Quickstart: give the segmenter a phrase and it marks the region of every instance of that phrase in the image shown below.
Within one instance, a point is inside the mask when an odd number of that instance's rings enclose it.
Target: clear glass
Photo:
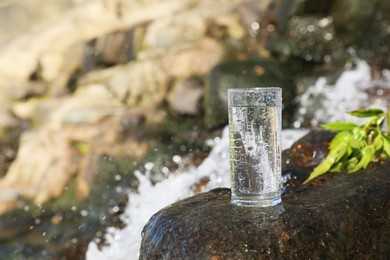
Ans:
[[[230,159],[232,178],[232,203],[241,206],[264,207],[278,205],[281,201],[281,122],[282,100],[282,88],[271,87],[271,88],[228,89],[229,120]]]

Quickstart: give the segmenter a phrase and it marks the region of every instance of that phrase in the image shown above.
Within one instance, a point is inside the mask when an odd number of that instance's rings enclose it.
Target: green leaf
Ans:
[[[344,155],[348,150],[348,149],[350,146],[349,139],[350,135],[346,135],[345,137],[337,142],[331,143],[331,149],[327,156],[327,158],[330,157],[328,158],[334,162],[332,163],[338,162]]]
[[[349,159],[347,163],[347,171],[350,172],[352,168],[353,169],[357,165],[359,161],[358,158],[354,157],[353,157]]]
[[[390,137],[385,134],[382,134],[383,144],[383,149],[388,156],[390,157]]]
[[[317,166],[310,175],[309,178],[303,183],[305,184],[315,178],[329,171],[333,164],[337,163],[344,155],[348,150],[349,146],[349,138],[353,135],[349,132],[341,132],[335,136],[330,145],[330,150],[328,154],[322,163]]]
[[[332,122],[334,123],[330,123],[321,125],[321,127],[325,128],[332,131],[340,131],[351,130],[358,126],[354,123],[350,122]]]
[[[373,147],[375,152],[379,152],[382,149],[383,145],[383,138],[381,134],[378,134],[374,139],[373,143]]]
[[[338,133],[332,140],[329,146],[330,150],[337,149],[335,148],[346,142],[350,143],[350,140],[352,136],[351,132],[347,131],[343,131],[343,132]]]
[[[369,117],[364,124],[359,126],[351,122],[336,122],[323,125],[321,126],[327,129],[340,132],[330,142],[328,154],[321,164],[317,166],[305,181],[304,184],[317,177],[328,172],[338,172],[346,170],[349,173],[353,173],[363,169],[367,168],[370,163],[380,158],[385,159],[390,158],[390,111],[385,112],[379,109],[369,109],[367,110],[357,110],[348,113],[352,115],[360,118]],[[386,121],[387,125],[387,132],[382,133],[382,124]]]
[[[374,109],[363,110],[365,109],[357,110],[349,112],[350,115],[358,117],[370,117],[379,115],[385,112],[381,111],[383,110],[372,108]]]
[[[329,170],[333,164],[333,163],[331,160],[325,159],[321,164],[316,167],[310,175],[309,178],[304,181],[303,184],[305,184],[312,180],[313,179],[329,171]]]
[[[360,149],[365,145],[366,145],[365,131],[364,130],[362,127],[357,127],[352,130],[353,134],[353,136],[351,139],[350,144],[352,148],[356,149]]]
[[[361,169],[366,169],[369,164],[374,158],[374,149],[373,145],[369,145],[369,146],[364,147],[361,152],[362,152],[362,156],[360,160],[355,166],[350,168],[348,173],[352,173],[356,172]]]

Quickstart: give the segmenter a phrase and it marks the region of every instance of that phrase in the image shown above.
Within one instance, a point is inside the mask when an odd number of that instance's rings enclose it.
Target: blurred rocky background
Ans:
[[[373,79],[381,79],[383,71],[390,69],[390,2],[383,0],[256,0],[0,0],[0,214],[0,256],[22,257],[29,254],[38,257],[83,258],[88,242],[95,236],[101,236],[107,225],[121,225],[118,216],[126,202],[126,190],[137,188],[137,180],[133,174],[134,169],[147,168],[147,161],[160,162],[159,169],[152,176],[156,182],[165,174],[188,164],[198,165],[210,149],[204,144],[207,137],[219,135],[220,130],[227,122],[226,89],[234,87],[248,87],[270,85],[283,87],[284,103],[283,127],[312,127],[309,121],[297,122],[296,97],[303,93],[320,76],[327,75],[330,81],[336,79],[344,69],[353,67],[357,59],[365,60],[370,66]],[[180,155],[181,160],[172,160],[172,155]]]

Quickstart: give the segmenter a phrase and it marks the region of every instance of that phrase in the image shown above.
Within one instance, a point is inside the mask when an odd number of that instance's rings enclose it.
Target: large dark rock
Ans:
[[[267,208],[248,208],[235,206],[230,203],[230,189],[223,188],[200,194],[178,202],[156,213],[144,228],[140,255],[140,259],[390,259],[390,247],[388,241],[390,234],[390,181],[388,173],[390,162],[384,162],[370,165],[367,170],[350,175],[346,174],[328,174],[306,185],[300,185],[302,180],[326,153],[327,142],[333,135],[332,133],[315,131],[305,137],[284,154],[284,158],[290,162],[284,164],[284,173],[291,175],[288,191],[282,196],[282,202],[279,206]],[[309,159],[314,157],[314,161]]]

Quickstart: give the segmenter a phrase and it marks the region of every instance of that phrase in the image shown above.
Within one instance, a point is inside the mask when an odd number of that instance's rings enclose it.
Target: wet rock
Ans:
[[[387,259],[390,255],[387,239],[390,233],[390,221],[388,217],[390,213],[390,184],[387,170],[390,165],[390,161],[371,165],[368,169],[352,175],[342,174],[328,174],[304,186],[299,183],[282,196],[282,205],[266,208],[249,208],[233,206],[230,202],[230,190],[222,188],[199,194],[171,205],[156,213],[144,228],[140,255],[140,259],[183,258],[220,259],[274,259],[331,258],[335,259],[356,258],[368,258]],[[290,174],[293,180],[298,175],[307,176],[317,160],[310,161],[310,151],[323,151],[330,136],[328,133],[313,132],[294,145],[290,153],[299,153],[299,146],[305,145],[304,154],[299,158],[290,155],[290,163],[284,165],[284,173]],[[306,163],[299,162],[300,158],[305,158]]]

